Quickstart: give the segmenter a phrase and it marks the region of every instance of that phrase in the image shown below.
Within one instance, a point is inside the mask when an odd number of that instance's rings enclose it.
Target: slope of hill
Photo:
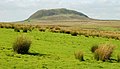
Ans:
[[[67,20],[76,19],[85,20],[88,19],[86,20],[90,19],[87,15],[83,14],[83,13],[72,10],[67,9],[63,8],[59,9],[54,9],[44,10],[40,10],[35,13],[28,18],[27,20]]]

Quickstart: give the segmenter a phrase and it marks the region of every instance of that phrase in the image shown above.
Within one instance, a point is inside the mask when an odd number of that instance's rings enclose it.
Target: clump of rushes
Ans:
[[[31,33],[34,28],[35,27],[29,27],[28,31],[29,30]]]
[[[18,37],[17,38],[13,44],[13,50],[19,54],[27,54],[32,42],[29,38],[24,35],[22,35]]]
[[[44,28],[39,28],[39,31],[44,32],[45,32],[46,29]]]
[[[69,34],[70,34],[70,31],[68,30],[64,30],[64,33]]]
[[[76,32],[71,32],[72,37],[73,36],[77,36],[79,34]]]
[[[33,25],[29,25],[27,26],[28,30],[28,31],[33,32],[31,31],[35,28],[34,27]]]
[[[55,30],[60,30],[60,27],[55,27]]]
[[[81,51],[78,51],[74,52],[74,54],[75,58],[79,60],[80,61],[84,61],[84,53]]]
[[[99,46],[98,49],[95,50],[95,59],[98,60],[107,61],[105,60],[110,60],[110,58],[112,54],[115,47],[115,46],[108,44],[103,44]]]
[[[61,29],[60,32],[61,33],[65,33],[65,31]]]
[[[16,26],[14,28],[15,33],[16,32],[20,32],[20,27]]]
[[[93,45],[91,48],[91,52],[93,53],[98,49],[98,45]]]
[[[26,26],[24,27],[23,28],[23,32],[27,33],[28,29],[28,27]]]
[[[0,24],[2,25],[0,27],[3,28],[4,28],[4,24]]]

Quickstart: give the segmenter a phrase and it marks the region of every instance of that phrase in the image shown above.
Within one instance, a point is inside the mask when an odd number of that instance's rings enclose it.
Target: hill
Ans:
[[[78,19],[82,20],[86,20],[90,19],[87,15],[83,14],[83,13],[72,10],[67,9],[63,8],[59,9],[52,9],[44,10],[40,10],[35,13],[28,18],[27,20],[31,20],[29,21],[34,20],[66,20],[77,19],[78,21]]]

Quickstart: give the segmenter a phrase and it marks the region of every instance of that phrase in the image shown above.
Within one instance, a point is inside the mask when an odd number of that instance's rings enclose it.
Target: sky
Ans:
[[[120,0],[0,0],[0,22],[6,22],[19,21],[27,19],[27,18],[37,11],[43,9],[48,9],[61,8],[65,8],[78,11],[79,12],[81,12],[87,15],[91,18],[99,19],[103,19],[106,20],[104,19],[120,20]]]

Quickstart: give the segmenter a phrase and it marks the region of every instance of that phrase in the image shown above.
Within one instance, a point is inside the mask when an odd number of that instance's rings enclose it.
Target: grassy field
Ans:
[[[105,38],[99,37],[94,37],[76,36],[72,36],[69,34],[57,33],[47,32],[40,32],[36,30],[34,30],[31,32],[26,33],[18,32],[14,32],[14,29],[6,29],[0,28],[0,69],[102,69],[119,69],[120,65],[120,63],[116,62],[117,61],[108,62],[96,61],[93,57],[93,55],[90,50],[93,45],[95,44],[108,43],[112,44],[116,46],[115,50],[113,53],[113,59],[117,59],[116,55],[119,53],[120,47],[120,41],[118,40]],[[13,52],[12,45],[14,41],[17,36],[21,35],[22,34],[26,35],[32,39],[32,44],[30,50],[29,49],[30,53],[28,54],[17,54]],[[74,52],[74,51],[78,51],[76,50],[81,50],[85,53],[84,54],[85,61],[80,62],[79,60],[75,59]]]

